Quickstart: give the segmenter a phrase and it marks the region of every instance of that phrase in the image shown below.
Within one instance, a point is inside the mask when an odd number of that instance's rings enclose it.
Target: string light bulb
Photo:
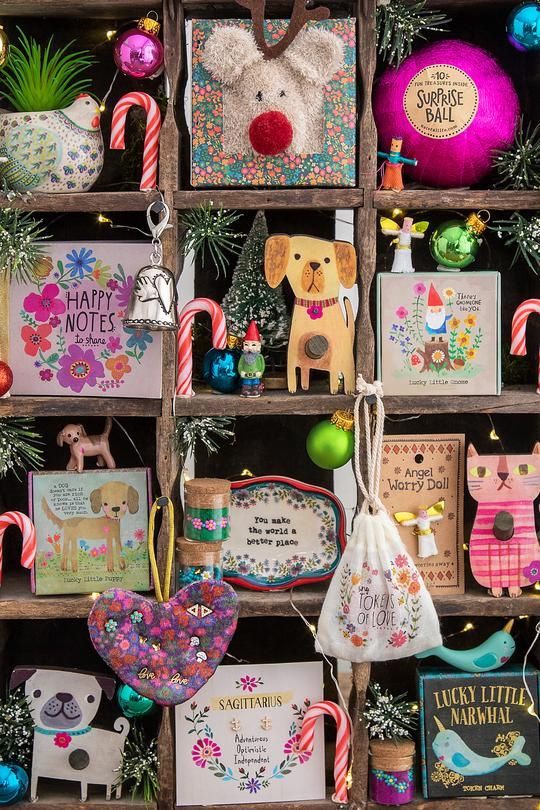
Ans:
[[[112,226],[112,220],[101,213],[99,213],[97,219],[98,223],[103,224],[111,224]]]
[[[105,105],[102,101],[99,106],[99,110],[102,114],[106,109]]]
[[[315,637],[317,630],[317,629],[316,625],[312,624],[309,624],[309,628],[311,632]]]
[[[352,768],[349,768],[346,778],[346,785],[348,792],[352,787],[353,782],[352,775]]]
[[[109,41],[111,41],[114,37],[116,35],[117,31],[111,29],[106,32],[106,36]]]
[[[494,428],[490,431],[489,438],[493,441],[500,441],[500,437],[497,434],[495,429]]]
[[[90,596],[90,597],[94,602],[100,595],[100,593],[98,592],[92,592]]]
[[[534,586],[534,590],[539,591],[540,591],[540,582],[536,582]]]
[[[248,468],[244,468],[241,473],[240,472],[241,477],[254,477],[254,475]]]
[[[529,615],[520,615],[518,618],[522,620],[524,619],[528,619],[529,617]]]
[[[474,624],[471,622],[467,622],[463,628],[464,632],[469,631],[474,629]]]

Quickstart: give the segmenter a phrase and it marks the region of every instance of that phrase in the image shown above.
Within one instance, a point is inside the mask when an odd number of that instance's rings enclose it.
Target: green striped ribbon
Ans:
[[[184,521],[184,534],[186,538],[191,540],[213,542],[227,540],[230,536],[230,520],[228,506],[221,509],[206,509],[186,506]]]

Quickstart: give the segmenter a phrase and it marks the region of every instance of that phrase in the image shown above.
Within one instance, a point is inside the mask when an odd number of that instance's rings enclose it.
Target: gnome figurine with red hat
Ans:
[[[238,362],[238,371],[241,378],[241,391],[240,395],[244,397],[260,397],[264,388],[262,379],[265,368],[265,361],[261,351],[261,340],[256,322],[252,320],[248,328],[243,341],[243,349],[242,354]]]
[[[447,321],[453,316],[447,313],[446,308],[439,294],[431,282],[428,294],[427,305],[425,313],[425,329],[433,342],[437,339],[442,342],[447,332]]]

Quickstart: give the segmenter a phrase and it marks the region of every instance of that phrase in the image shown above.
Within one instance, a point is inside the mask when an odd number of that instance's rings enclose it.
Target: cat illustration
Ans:
[[[540,491],[540,442],[536,442],[531,454],[513,455],[479,455],[473,445],[469,445],[467,456],[467,481],[470,494],[479,503],[469,543],[470,561],[473,575],[479,584],[490,589],[492,596],[500,597],[506,587],[511,598],[521,595],[521,586],[531,586],[536,580],[531,564],[540,560],[540,548],[536,534],[534,502]]]

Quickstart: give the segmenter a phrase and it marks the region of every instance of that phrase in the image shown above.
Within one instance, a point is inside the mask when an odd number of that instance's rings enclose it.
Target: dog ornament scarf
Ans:
[[[352,533],[343,556],[330,584],[323,606],[318,626],[317,647],[328,655],[358,663],[390,660],[413,655],[442,643],[437,615],[429,592],[400,538],[397,528],[378,497],[381,467],[384,415],[381,383],[366,384],[360,375],[357,381],[358,394],[354,409],[355,433],[355,472],[364,499],[359,513],[355,516]],[[362,476],[360,462],[360,410],[363,414],[367,469],[367,487]],[[370,405],[376,405],[375,432],[372,439],[370,428]]]

